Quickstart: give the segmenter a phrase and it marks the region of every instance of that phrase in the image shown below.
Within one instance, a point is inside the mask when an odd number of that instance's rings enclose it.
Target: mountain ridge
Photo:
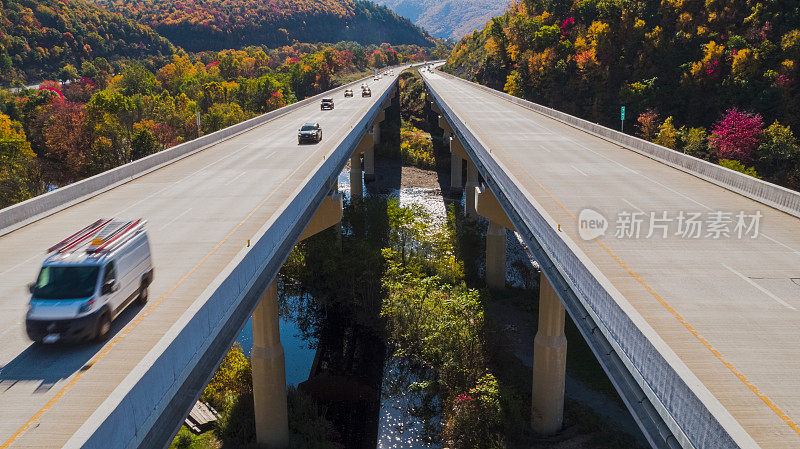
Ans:
[[[385,7],[367,1],[353,0],[187,0],[173,3],[160,2],[156,0],[92,0],[110,11],[118,13],[139,23],[146,24],[171,41],[189,51],[216,50],[227,48],[240,48],[250,45],[264,45],[276,47],[297,42],[329,42],[354,41],[363,45],[387,43],[392,44],[413,44],[432,47],[436,42],[428,33]]]
[[[14,80],[40,79],[67,65],[79,68],[81,63],[100,58],[113,60],[123,58],[139,58],[173,53],[174,49],[171,43],[148,27],[139,24],[83,0],[2,0],[0,4],[0,83],[7,84]]]
[[[377,0],[375,1],[390,8],[400,15],[408,18],[417,25],[429,31],[432,35],[442,38],[459,39],[477,29],[481,29],[492,17],[502,15],[509,4],[509,0],[478,0],[474,1],[464,0]]]

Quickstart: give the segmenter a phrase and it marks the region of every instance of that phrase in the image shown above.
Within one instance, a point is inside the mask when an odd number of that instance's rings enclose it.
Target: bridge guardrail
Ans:
[[[794,216],[800,218],[800,193],[726,168],[721,166],[656,144],[559,111],[527,100],[521,99],[483,85],[471,82],[440,70],[438,73],[470,84],[503,99],[536,112],[650,158],[737,193],[741,195]]]
[[[630,304],[573,241],[564,238],[556,231],[557,225],[532,196],[525,193],[503,167],[489,153],[489,149],[452,111],[426,79],[426,85],[446,118],[523,239],[539,262],[543,272],[561,298],[563,303],[652,445],[656,447],[687,447],[710,448],[759,447]],[[439,72],[465,83],[474,84],[449,74]]]
[[[4,235],[28,224],[140,177],[174,162],[203,150],[276,119],[304,106],[319,101],[329,93],[329,91],[305,99],[221,130],[200,137],[85,179],[62,187],[0,210],[0,236]],[[366,77],[336,88],[336,90],[356,85],[372,77]]]

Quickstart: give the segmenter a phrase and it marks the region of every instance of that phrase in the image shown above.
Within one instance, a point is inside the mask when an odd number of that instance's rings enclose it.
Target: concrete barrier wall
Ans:
[[[65,445],[70,448],[108,448],[163,447],[173,436],[234,339],[256,306],[264,289],[275,276],[336,178],[380,111],[382,102],[389,96],[391,85],[328,158],[320,161],[318,167],[280,208],[281,212],[273,216],[252,239],[254,246],[242,250],[126,378]],[[183,388],[186,383],[197,384],[199,388]],[[159,435],[152,434],[154,427],[159,429]]]
[[[800,193],[723,167],[718,165],[647,141],[529,101],[515,97],[488,87],[468,81],[447,73],[439,71],[440,75],[467,83],[513,103],[534,111],[601,138],[690,174],[797,217],[800,217]]]
[[[624,366],[622,376],[609,374],[651,443],[655,447],[731,448],[736,447],[758,447],[752,439],[675,354],[574,242],[555,231],[557,225],[534,199],[522,190],[515,179],[490,155],[489,150],[454,113],[426,80],[429,91],[460,140],[520,234],[539,262],[543,272],[559,294],[574,321],[580,326],[584,320],[590,320],[598,326],[590,331],[594,334],[602,333],[606,342],[605,348],[591,347],[595,353],[616,354]],[[626,384],[637,384],[638,397],[626,397],[626,391],[633,391]],[[642,408],[642,402],[649,402],[655,415]],[[616,368],[603,365],[606,370]]]
[[[307,105],[314,103],[329,95],[331,90],[218,131],[184,143],[160,152],[63,187],[17,204],[0,210],[0,236],[73,205],[137,178],[190,155],[257,127]],[[364,78],[336,89],[352,86],[354,87],[368,78]]]

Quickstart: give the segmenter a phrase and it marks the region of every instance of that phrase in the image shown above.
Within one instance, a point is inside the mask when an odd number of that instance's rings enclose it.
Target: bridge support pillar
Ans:
[[[253,346],[251,356],[256,433],[258,445],[269,448],[288,448],[289,440],[284,351],[280,340],[276,282],[273,280],[263,295],[252,316],[253,332]]]
[[[463,159],[455,154],[451,154],[451,189],[457,190],[461,189],[462,185],[462,175]]]
[[[374,150],[373,137],[371,133],[367,133],[363,137],[351,156],[350,163],[351,201],[355,202],[359,201],[363,198],[362,167],[360,158],[362,153],[365,154],[365,165],[371,165],[368,169],[372,171],[367,173],[367,175],[372,175],[374,179]]]
[[[380,123],[384,121],[386,116],[385,108],[391,105],[386,105],[382,111],[377,115],[373,123],[372,131],[373,137],[373,142],[375,145],[380,144]]]
[[[364,150],[364,181],[375,181],[375,150],[374,146],[370,146]]]
[[[381,135],[381,131],[380,122],[376,121],[373,125],[372,128],[372,132],[374,144],[376,145],[380,144]]]
[[[488,287],[492,289],[505,289],[506,261],[506,229],[515,230],[513,225],[489,188],[477,189],[476,203],[476,212],[489,220],[486,238],[486,282]]]
[[[467,160],[467,175],[465,189],[465,214],[468,219],[472,220],[476,220],[478,216],[476,206],[476,190],[479,186],[479,178],[477,168],[471,160]]]
[[[490,220],[487,231],[486,240],[486,257],[485,278],[487,285],[490,289],[504,289],[506,278],[506,228]]]
[[[361,201],[363,197],[363,189],[361,167],[361,156],[359,152],[354,152],[350,159],[350,179],[351,201],[353,203]]]
[[[564,399],[567,340],[564,332],[565,318],[565,309],[556,293],[543,273],[540,278],[538,330],[534,340],[534,352],[533,367],[531,425],[535,432],[544,435],[552,435],[562,428]]]
[[[469,157],[460,140],[456,137],[452,137],[450,140],[451,168],[451,189],[461,189],[462,183],[462,179],[463,165],[462,160],[466,160],[468,167],[471,163]]]

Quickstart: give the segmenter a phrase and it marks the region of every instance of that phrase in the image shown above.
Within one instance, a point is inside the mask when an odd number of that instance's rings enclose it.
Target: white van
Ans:
[[[147,303],[148,288],[153,279],[153,268],[149,243],[144,221],[140,219],[131,221],[108,219],[100,219],[48,249],[48,255],[43,263],[36,282],[29,285],[31,296],[26,317],[26,331],[30,339],[36,342],[49,343],[95,339],[102,340],[108,337],[112,321],[134,300],[141,304]]]

